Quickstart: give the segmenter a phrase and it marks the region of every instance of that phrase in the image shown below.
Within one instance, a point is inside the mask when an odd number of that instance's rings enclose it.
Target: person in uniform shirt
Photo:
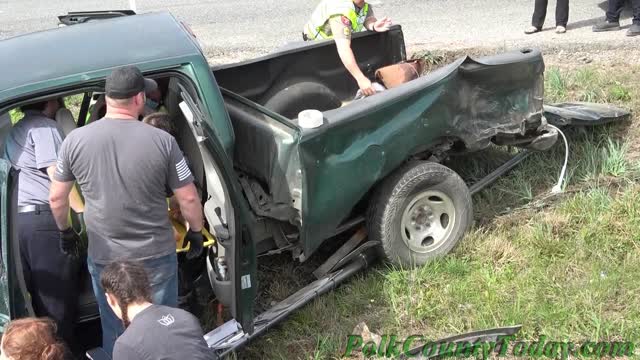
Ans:
[[[5,142],[4,156],[18,173],[18,234],[22,267],[26,285],[36,316],[52,318],[57,324],[59,334],[67,343],[72,344],[72,334],[78,290],[77,286],[79,270],[79,262],[72,254],[63,253],[70,243],[77,243],[78,236],[70,226],[60,233],[53,217],[49,202],[49,192],[63,138],[61,131],[54,119],[56,111],[60,108],[61,102],[57,98],[20,107],[25,116],[13,126],[8,135]],[[83,210],[83,203],[78,193],[74,189],[68,197],[72,208],[80,214]]]
[[[303,39],[306,41],[328,39],[334,39],[340,59],[347,70],[356,81],[361,91],[368,97],[376,93],[371,81],[364,74],[359,67],[351,47],[351,39],[352,33],[366,30],[380,32],[387,32],[392,24],[390,19],[386,17],[380,19],[376,19],[371,5],[362,0],[322,0],[312,14],[311,18],[303,28]]]

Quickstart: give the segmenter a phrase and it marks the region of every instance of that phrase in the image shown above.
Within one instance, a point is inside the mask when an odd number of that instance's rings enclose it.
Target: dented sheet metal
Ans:
[[[580,126],[588,126],[601,125],[612,122],[628,120],[630,117],[630,111],[608,104],[604,104],[581,102],[567,102],[558,104],[544,105],[544,115],[549,123],[558,126],[565,126],[569,125]]]
[[[526,50],[479,59],[464,57],[425,76],[403,85],[352,103],[339,109],[324,112],[326,124],[316,129],[305,129],[300,140],[299,150],[305,177],[303,212],[304,222],[302,233],[305,254],[310,254],[350,215],[354,208],[378,182],[415,154],[427,152],[445,142],[461,144],[470,152],[489,146],[493,137],[500,134],[523,135],[528,131],[536,131],[542,124],[543,75],[544,65],[540,51]]]

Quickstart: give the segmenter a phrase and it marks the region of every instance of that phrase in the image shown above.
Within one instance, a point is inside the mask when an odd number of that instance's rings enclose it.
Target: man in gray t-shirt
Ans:
[[[103,348],[110,354],[117,336],[123,332],[121,323],[109,308],[99,280],[101,271],[107,263],[117,259],[139,260],[152,276],[153,303],[177,307],[177,270],[176,247],[167,211],[167,198],[169,190],[173,192],[190,227],[185,239],[191,245],[186,257],[195,258],[202,253],[202,236],[203,218],[201,202],[193,182],[193,177],[173,136],[137,120],[145,106],[145,88],[150,82],[144,79],[139,69],[129,66],[116,69],[107,77],[105,87],[107,111],[104,119],[72,131],[62,144],[51,190],[51,206],[59,228],[64,229],[69,226],[66,216],[66,195],[74,180],[78,183],[86,200],[85,220],[89,242],[88,265],[100,311],[103,331]]]

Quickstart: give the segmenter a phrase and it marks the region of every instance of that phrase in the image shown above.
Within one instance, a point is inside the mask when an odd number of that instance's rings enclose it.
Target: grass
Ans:
[[[632,100],[631,91],[625,83],[629,81],[622,79],[618,76],[609,76],[610,74],[595,69],[591,67],[585,67],[572,72],[563,71],[557,67],[551,67],[546,71],[545,86],[545,97],[548,102],[557,102],[569,99],[576,101],[615,103],[628,102]]]
[[[535,341],[541,334],[558,341],[640,341],[640,242],[640,163],[635,139],[638,135],[637,124],[567,130],[571,155],[563,194],[552,196],[549,191],[556,182],[564,157],[564,145],[560,143],[549,151],[532,155],[520,166],[474,197],[476,225],[450,255],[415,269],[403,269],[380,264],[349,281],[338,289],[317,299],[239,354],[241,358],[297,359],[319,359],[340,358],[345,349],[347,337],[358,323],[365,322],[374,333],[404,335],[421,334],[431,339],[474,330],[518,324],[524,325],[518,337]],[[550,67],[547,72],[545,93],[549,102],[578,101],[612,102],[640,112],[640,84],[627,74],[588,67],[572,70]],[[491,148],[475,155],[453,160],[448,164],[471,181],[481,177],[513,154],[514,150]]]

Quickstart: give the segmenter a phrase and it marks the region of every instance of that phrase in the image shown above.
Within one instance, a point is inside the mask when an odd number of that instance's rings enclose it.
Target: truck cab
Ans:
[[[256,285],[256,262],[253,238],[253,218],[240,190],[239,179],[233,168],[234,133],[218,87],[196,41],[178,20],[168,13],[153,14],[86,23],[0,41],[1,52],[19,54],[14,57],[1,57],[0,64],[7,71],[0,83],[0,131],[3,139],[18,118],[16,114],[21,105],[45,99],[58,98],[78,100],[73,113],[68,109],[57,118],[63,132],[73,131],[73,127],[90,126],[92,121],[99,121],[91,116],[90,105],[104,93],[104,80],[114,67],[135,65],[161,85],[165,107],[176,124],[178,142],[191,164],[196,184],[201,196],[208,230],[216,241],[201,258],[189,262],[179,254],[180,268],[189,268],[190,277],[185,282],[186,287],[211,275],[211,284],[220,292],[219,300],[230,309],[232,318],[245,333],[252,333],[254,321],[253,307]],[[34,315],[21,271],[16,224],[17,209],[16,190],[19,173],[13,170],[8,160],[0,159],[0,237],[2,254],[0,272],[0,326],[4,326],[10,319]],[[86,348],[94,346],[99,338],[99,314],[85,265],[81,278],[83,291],[78,304],[78,336],[83,338],[92,333],[85,341]],[[216,267],[223,258],[227,274],[221,275]],[[154,29],[154,37],[148,37],[147,29]],[[85,237],[81,223],[77,230]],[[0,149],[5,147],[0,139]]]

